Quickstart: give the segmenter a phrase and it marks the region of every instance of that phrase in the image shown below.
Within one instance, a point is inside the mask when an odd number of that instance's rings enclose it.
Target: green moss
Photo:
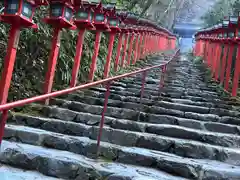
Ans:
[[[194,64],[198,65],[203,63],[203,58],[199,56],[196,56],[193,60]]]
[[[44,116],[43,111],[42,113],[43,107],[43,105],[37,104],[29,104],[31,105],[21,106],[23,107],[18,107],[14,109],[13,113],[21,114],[25,114],[35,116]]]

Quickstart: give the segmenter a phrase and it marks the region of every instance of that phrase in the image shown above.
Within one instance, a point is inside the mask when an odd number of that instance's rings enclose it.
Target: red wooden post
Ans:
[[[80,65],[82,53],[83,43],[84,39],[85,29],[80,29],[78,35],[78,37],[76,49],[76,54],[74,59],[74,63],[72,73],[72,78],[70,84],[71,87],[75,87],[77,82],[78,73]]]
[[[200,40],[198,40],[196,41],[195,54],[197,56],[199,56],[199,52]]]
[[[57,62],[58,54],[59,54],[61,30],[59,28],[55,28],[54,31],[53,37],[51,50],[48,62],[48,67],[45,79],[44,88],[44,94],[47,94],[51,92],[52,88],[52,86],[54,78],[55,70]],[[49,100],[46,100],[45,102],[46,106],[49,102]]]
[[[208,39],[209,44],[208,48],[209,46],[207,56],[209,67],[209,69],[210,67],[212,71],[212,64],[211,60],[212,54],[212,42],[209,40]]]
[[[209,57],[210,55],[211,45],[208,39],[207,41],[208,45],[207,46],[207,50],[206,54],[208,65],[209,68],[210,66],[210,62]]]
[[[217,51],[217,47],[215,43],[213,42],[211,42],[211,47],[210,60],[212,71],[212,73],[216,72],[215,71],[215,66],[216,54],[218,50]],[[212,75],[213,78],[213,74]]]
[[[133,46],[134,37],[134,33],[132,32],[130,36],[130,39],[128,51],[127,63],[128,67],[131,63],[131,59]]]
[[[231,72],[232,60],[234,49],[234,44],[231,43],[229,46],[228,58],[227,62],[226,77],[224,87],[224,88],[227,92],[229,89],[229,84],[230,76]]]
[[[135,48],[134,55],[133,64],[135,64],[137,60],[138,54],[139,38],[139,34],[137,34],[136,37],[135,44]]]
[[[219,64],[220,66],[220,61],[222,50],[221,44],[217,43],[216,42],[217,48],[217,50],[215,62],[215,74],[214,75],[215,81],[218,81],[219,79],[219,66],[220,68]]]
[[[213,56],[212,58],[213,54],[213,48],[214,44],[210,41],[209,42],[209,51],[208,56],[209,66],[211,69],[212,70],[213,70],[213,66],[212,62],[213,58],[212,60]]]
[[[119,60],[121,53],[122,45],[123,33],[120,33],[118,44],[116,58],[114,66],[114,71],[116,72],[118,70]]]
[[[8,45],[7,51],[4,62],[4,65],[1,78],[0,97],[0,104],[5,104],[7,101],[9,89],[11,82],[12,75],[15,62],[15,61],[17,50],[19,40],[20,32],[20,27],[18,27],[12,26],[10,31]]]
[[[141,32],[140,37],[138,48],[137,59],[138,60],[139,60],[141,56],[142,48],[143,35]]]
[[[150,49],[150,36],[148,32],[146,43],[145,50],[145,56],[144,54],[145,58],[149,53]]]
[[[236,59],[235,64],[234,74],[233,79],[232,96],[234,97],[237,96],[239,80],[240,63],[240,46],[238,43],[237,47],[238,46]]]
[[[205,44],[204,53],[204,58],[208,66],[207,55],[208,45],[208,41],[204,40]]]
[[[109,37],[108,52],[106,63],[104,69],[104,78],[107,78],[109,74],[110,69],[111,61],[112,52],[114,43],[115,35],[115,33],[111,32],[113,33],[110,33]]]
[[[146,50],[147,40],[147,32],[145,32],[144,35],[143,40],[143,44],[142,51],[141,58],[144,58],[146,54]]]
[[[96,36],[94,49],[94,53],[92,57],[92,62],[90,68],[89,77],[89,81],[92,82],[94,78],[94,74],[96,69],[97,61],[98,54],[99,52],[101,37],[101,33],[100,31],[96,31]]]
[[[147,48],[148,46],[148,54],[147,55],[151,54],[153,50],[152,48],[153,44],[152,39],[152,35],[150,33],[149,38],[149,42]]]
[[[125,33],[125,37],[124,41],[123,52],[121,64],[121,67],[124,67],[125,65],[125,60],[127,48],[128,41],[129,35],[129,33]]]
[[[215,74],[217,70],[217,63],[220,49],[218,44],[215,42],[214,41],[214,45],[212,49],[213,55],[213,78],[215,78]]]
[[[206,53],[206,58],[208,66],[209,68],[210,66],[209,58],[210,48],[210,44],[209,40],[207,40],[207,44]]]
[[[220,79],[220,80],[221,85],[224,81],[224,78],[226,66],[227,55],[228,51],[228,45],[226,42],[224,45],[223,57],[222,60],[222,65]]]

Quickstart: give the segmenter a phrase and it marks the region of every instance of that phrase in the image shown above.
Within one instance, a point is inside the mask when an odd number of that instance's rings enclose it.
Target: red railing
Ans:
[[[110,90],[111,82],[119,80],[123,78],[129,77],[137,74],[142,73],[142,82],[140,100],[140,102],[144,94],[145,80],[148,71],[150,71],[154,69],[161,68],[162,71],[159,84],[159,90],[163,87],[164,83],[164,73],[165,75],[167,65],[178,55],[179,51],[179,49],[177,49],[167,62],[166,62],[162,64],[149,67],[120,75],[114,77],[108,78],[93,82],[66,89],[54,92],[47,94],[37,96],[21,100],[0,105],[0,111],[3,112],[2,114],[0,126],[0,141],[2,140],[4,133],[4,129],[8,114],[8,111],[11,109],[22,106],[32,103],[47,100],[47,99],[67,94],[80,90],[96,86],[101,84],[105,84],[106,85],[106,89],[104,105],[100,126],[99,134],[97,143],[99,148],[101,137],[102,129],[104,124],[104,120],[105,112],[107,108],[108,98],[110,94]]]
[[[107,89],[104,109],[102,117],[103,121],[107,103],[109,90],[111,82],[116,80],[136,74],[143,73],[145,78],[146,72],[154,68],[163,67],[164,71],[167,64],[150,67],[144,69],[121,75],[109,78],[108,77],[111,66],[111,62],[113,47],[115,36],[119,35],[120,38],[117,50],[117,56],[114,63],[114,70],[117,71],[120,65],[122,67],[133,64],[138,60],[156,52],[175,49],[176,38],[172,33],[153,22],[146,19],[142,19],[126,12],[120,13],[114,8],[105,8],[101,2],[97,3],[87,3],[86,1],[54,0],[46,0],[42,1],[36,0],[29,1],[33,11],[31,18],[22,15],[22,9],[24,5],[21,0],[15,14],[9,14],[9,1],[5,0],[4,4],[5,8],[3,15],[0,16],[0,20],[11,25],[7,50],[4,62],[0,85],[0,111],[3,111],[0,126],[0,142],[1,142],[8,113],[8,110],[20,106],[39,101],[44,101],[47,106],[49,99],[61,95],[67,94],[78,90],[95,86],[101,84],[107,84]],[[13,102],[7,103],[9,89],[13,72],[21,28],[36,28],[37,26],[33,20],[35,10],[37,6],[56,4],[61,4],[62,9],[62,13],[56,17],[51,15],[51,9],[49,16],[43,20],[44,22],[51,25],[53,29],[52,47],[49,54],[48,65],[43,88],[44,94],[39,96]],[[62,29],[79,30],[73,68],[72,69],[72,78],[68,89],[52,92],[52,88],[61,40],[61,33]],[[76,86],[77,82],[77,78],[80,66],[85,30],[96,30],[95,46],[90,67],[89,79],[89,83]],[[103,32],[108,33],[110,37],[109,40],[109,46],[107,58],[103,74],[104,79],[99,81],[93,82],[94,77],[97,66],[97,59],[102,36]],[[76,14],[83,14],[87,14],[84,19]],[[70,8],[73,13],[63,13]],[[71,17],[65,17],[66,14],[71,14]],[[101,129],[98,144],[100,142]],[[119,62],[122,53],[121,63]],[[75,18],[72,17],[75,12]],[[143,86],[141,92],[145,89]],[[103,125],[101,121],[101,128]]]
[[[204,59],[204,63],[208,66],[212,73],[212,78],[217,82],[221,84],[226,92],[230,92],[233,97],[237,96],[238,88],[239,84],[240,62],[240,31],[239,33],[240,18],[232,16],[230,17],[225,17],[222,23],[209,28],[204,29],[199,31],[195,34],[196,41],[195,46],[193,51],[195,56],[199,56]],[[236,51],[236,55],[234,57],[234,51]],[[231,83],[232,85],[231,90],[230,87]]]

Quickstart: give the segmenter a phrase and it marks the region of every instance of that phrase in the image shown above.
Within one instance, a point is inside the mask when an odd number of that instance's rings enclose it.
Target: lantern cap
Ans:
[[[48,5],[48,3],[49,5],[48,0],[26,0],[27,2],[33,5],[37,6]]]
[[[224,27],[228,27],[229,25],[229,20],[228,19],[224,19],[222,23],[223,28]]]
[[[96,5],[101,4],[101,0],[89,0],[90,5],[91,4],[95,4]]]
[[[103,3],[103,7],[106,9],[113,10],[111,9],[115,9],[117,2],[116,0],[110,0],[110,2]]]
[[[230,16],[229,19],[230,23],[235,24],[239,23],[238,22],[238,16]]]

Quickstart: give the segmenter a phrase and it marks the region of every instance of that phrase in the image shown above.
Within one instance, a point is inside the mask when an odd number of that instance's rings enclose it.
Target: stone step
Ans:
[[[177,88],[179,89],[162,88],[159,92],[159,88],[157,87],[151,87],[149,88],[145,88],[144,92],[146,95],[151,94],[153,96],[158,96],[160,91],[161,91],[161,94],[171,94],[177,94],[182,93],[179,95],[184,96],[185,94],[189,95],[193,95],[191,96],[198,94],[196,95],[201,94],[205,95],[204,92],[200,91],[194,91],[190,89],[180,88],[182,89]],[[120,88],[115,86],[111,86],[111,92],[116,92],[120,91],[120,94],[125,95],[129,95],[129,92],[133,92],[138,95],[140,93],[141,87],[137,88]],[[101,87],[100,92],[105,92],[105,89],[102,89]],[[97,91],[98,90],[97,88],[93,89],[93,90]],[[128,92],[127,94],[123,92],[124,91]],[[206,92],[208,94],[211,98],[211,95],[210,94]],[[208,95],[207,96],[204,97],[208,97]],[[216,97],[215,95],[214,97]]]
[[[171,79],[165,75],[165,79],[164,82],[167,87],[178,88],[193,88],[199,89],[204,91],[208,91],[211,93],[215,94],[216,92],[216,86],[209,86],[205,84],[199,83],[201,84],[194,82],[196,83],[184,82],[184,83],[180,81],[177,79]],[[141,86],[141,77],[137,78],[139,79],[132,78],[128,78],[122,79],[118,81],[120,83],[116,84],[115,82],[112,84],[117,85],[124,87],[130,86],[135,87]],[[146,86],[157,85],[159,85],[160,77],[161,74],[159,74],[157,79],[150,79],[152,80],[146,79],[149,81],[146,81]]]
[[[226,98],[219,99],[214,97],[206,98],[209,96],[201,97],[197,97],[197,94],[202,92],[199,92],[195,93],[195,97],[194,95],[184,94],[183,90],[181,90],[182,95],[181,96],[177,93],[171,92],[173,93],[163,93],[162,91],[161,95],[166,97],[168,96],[172,98],[176,98],[187,99],[194,101],[207,102],[211,102],[215,104],[218,103],[220,103],[224,105],[235,106],[240,106],[240,104],[239,102],[230,100]],[[135,95],[134,96],[140,97],[140,91],[139,89],[135,91]],[[147,97],[152,97],[151,99],[158,98],[159,95],[153,95],[149,96],[147,93],[148,96],[144,95]],[[116,91],[112,91],[112,93],[117,93],[124,96],[125,95],[126,97],[125,93],[120,91],[119,93]],[[106,89],[102,88],[100,90],[96,88],[95,91],[104,92],[106,91],[104,90]],[[158,94],[158,89],[157,89],[155,93],[156,94]],[[136,92],[137,92],[139,93],[136,94]],[[132,94],[134,93],[129,93]],[[167,91],[169,91],[168,89]]]
[[[143,98],[153,99],[151,100],[162,98],[162,97],[166,98],[183,99],[188,99],[193,101],[204,102],[209,102],[214,103],[221,102],[221,104],[223,104],[223,100],[215,98],[209,98],[211,99],[204,97],[199,97],[186,94],[185,95],[182,91],[182,94],[174,93],[163,93],[156,95],[157,92],[155,92],[155,95],[151,95],[146,93],[145,92]],[[113,95],[126,96],[140,97],[140,90],[135,91],[135,93],[132,92],[118,91],[111,90],[110,92],[111,96]],[[100,94],[105,92],[105,89],[103,88],[99,89],[101,88],[96,89],[95,87],[95,91],[93,90],[89,90],[88,93],[95,93],[93,92]],[[229,104],[227,103],[224,104],[228,105],[234,105],[234,102],[229,102]],[[79,91],[80,93],[83,91]],[[162,96],[159,96],[160,95]]]
[[[0,179],[3,180],[60,180],[62,179],[46,176],[40,173],[39,172],[16,168],[2,164],[0,164]]]
[[[123,127],[119,129],[129,130],[134,131],[132,130],[143,132],[151,133],[166,136],[186,139],[190,139],[194,140],[222,146],[229,147],[234,147],[238,148],[240,144],[240,141],[239,136],[230,135],[219,133],[215,133],[200,131],[188,128],[180,127],[172,125],[170,125],[172,126],[143,123],[137,123],[133,121],[133,122],[126,120],[118,120],[118,118],[115,120],[109,121],[112,120],[108,118],[108,125],[109,125],[114,128]],[[86,113],[85,116],[80,112],[68,111],[67,109],[57,108],[50,108],[49,107],[47,116],[52,118],[56,118],[64,120],[66,118],[61,118],[67,116],[65,113],[67,113],[69,117],[74,117],[74,114],[76,117],[71,121],[73,121],[78,118],[78,121],[84,122],[84,121],[86,117]],[[179,118],[179,120],[183,122],[184,124],[184,119]],[[89,115],[91,116],[86,119],[89,119],[93,116]],[[100,111],[99,116],[101,113]],[[159,121],[161,120],[160,118]],[[133,127],[135,128],[130,128]]]
[[[19,167],[23,167],[27,169],[36,170],[46,175],[53,176],[60,178],[67,179],[85,180],[90,179],[94,179],[98,180],[103,179],[109,180],[118,179],[145,179],[158,180],[162,179],[169,180],[179,180],[183,178],[173,176],[161,171],[137,166],[121,164],[122,163],[107,162],[103,160],[99,159],[91,159],[81,155],[69,152],[37,146],[6,141],[3,141],[2,146],[2,151],[0,154],[0,161],[6,164],[10,164]]]
[[[185,112],[194,112],[198,113],[207,114],[210,112],[210,108],[206,107],[197,106],[184,104],[168,102],[166,101],[158,101],[154,103],[152,103],[152,106],[157,106],[169,109],[173,109]],[[148,112],[149,110],[147,109],[151,108],[150,104],[147,106],[143,104],[128,102],[125,101],[125,102],[117,100],[109,100],[108,102],[108,106],[113,107],[117,107],[129,109],[139,110]],[[104,98],[96,98],[89,96],[78,96],[76,99],[72,98],[71,97],[70,101],[77,101],[82,103],[86,103],[90,105],[104,105]]]
[[[219,97],[216,95],[214,95],[199,91],[193,92],[195,91],[186,90],[184,91],[176,89],[174,92],[173,89],[169,91],[169,90],[164,88],[164,89],[161,90],[161,94],[165,94],[172,97],[179,97],[187,95],[199,97],[205,97],[203,98],[213,99]],[[125,88],[124,90],[120,89],[110,89],[110,92],[116,92],[120,94],[120,95],[131,96],[135,96],[140,94],[141,88],[137,89],[138,88]],[[144,93],[144,95],[147,96],[151,95],[152,96],[158,96],[159,94],[158,90],[146,90],[145,88]],[[104,92],[105,92],[105,88],[93,87],[95,88],[90,88],[90,90],[98,90]]]
[[[164,76],[166,84],[175,84],[183,87],[188,86],[192,87],[194,85],[204,89],[211,90],[212,87],[217,87],[214,85],[209,85],[202,81],[202,79],[191,78],[191,77],[189,78],[185,76],[170,77],[168,76],[171,76],[171,72],[170,74],[164,74]],[[136,85],[141,85],[141,80],[142,76],[141,74],[138,76],[136,76],[129,78],[120,79],[119,81],[122,83],[126,84],[130,84],[134,82],[135,82]],[[158,84],[161,76],[161,73],[158,73],[158,71],[155,77],[152,77],[147,74],[146,80],[146,84]],[[189,83],[192,81],[196,83],[193,84]],[[212,90],[215,91],[216,93],[216,90]]]
[[[167,98],[164,99],[163,97],[164,102],[165,101],[171,102],[173,103],[177,103],[189,105],[199,106],[211,108],[219,108],[228,109],[230,110],[234,107],[230,105],[226,105],[225,103],[220,102],[216,104],[215,103],[207,102],[198,102],[186,99],[177,99],[171,98],[173,99]]]
[[[132,109],[114,107],[108,106],[107,111],[106,109],[105,115],[108,116],[116,118],[131,120],[137,121],[139,119],[143,121],[147,121],[148,118],[155,115],[155,114],[162,115],[168,115],[177,117],[190,119],[203,121],[207,121],[218,122],[227,124],[238,125],[240,124],[237,116],[239,115],[233,113],[237,113],[239,112],[231,111],[226,111],[223,109],[217,109],[213,111],[213,109],[210,109],[210,113],[212,112],[215,113],[215,114],[206,114],[190,112],[185,112],[177,110],[172,109],[168,109],[156,106],[152,106],[148,107],[146,106],[142,106],[144,111],[140,111],[134,106],[130,104],[129,108],[130,107],[134,108],[134,110]],[[63,100],[56,100],[55,98],[55,104],[53,99],[51,102],[54,104],[60,107],[66,108],[73,111],[90,113],[92,114],[96,114],[100,115],[102,112],[103,106],[85,104],[80,102]],[[216,114],[218,114],[218,113],[223,116],[221,117],[217,115]],[[230,116],[229,115],[228,117],[229,113],[231,113]]]
[[[164,87],[165,88],[161,88],[161,92],[167,92],[172,91],[170,92],[185,91],[192,91],[197,93],[202,92],[206,93],[210,95],[212,95],[211,94],[215,96],[218,94],[215,92],[204,90],[198,89],[194,87],[186,87],[168,86],[166,83]],[[135,81],[134,84],[130,83],[123,87],[121,86],[115,85],[115,84],[113,81],[111,88],[111,89],[120,90],[124,90],[128,91],[128,90],[132,91],[132,89],[140,90],[141,88],[141,84],[137,85],[136,85]],[[144,87],[146,91],[153,91],[158,92],[159,88],[159,85],[144,84],[146,85]]]
[[[139,122],[135,122],[127,120],[121,119],[117,119],[106,117],[104,124],[112,128],[137,132],[145,132],[150,134],[154,134],[185,139],[193,140],[226,147],[233,147],[238,148],[240,145],[240,129],[234,129],[227,130],[226,127],[218,126],[215,123],[215,129],[223,129],[229,133],[230,133],[230,130],[236,134],[234,136],[233,134],[229,135],[224,133],[210,132],[205,131],[205,129],[196,128],[192,129],[193,128],[187,126],[185,127],[183,126],[189,122],[190,125],[194,123],[189,120],[181,119],[179,118],[172,122],[176,123],[177,121],[181,124],[182,123],[183,125],[167,124],[156,124]],[[71,120],[69,121],[80,123],[87,125],[98,126],[102,117],[98,115],[94,115],[87,113],[79,113],[77,118]],[[15,115],[12,119],[13,122],[21,123],[21,121],[30,121],[31,119],[35,119],[32,121],[39,121],[39,119],[31,116],[27,116]],[[53,116],[49,116],[53,118],[58,118],[58,115]],[[210,126],[210,128],[214,129],[206,122],[206,127]],[[57,124],[57,121],[54,126],[54,128]],[[27,123],[23,125],[29,125]],[[171,123],[170,119],[169,123]]]
[[[199,142],[191,140],[187,140],[159,135],[157,136],[152,134],[141,132],[136,132],[125,130],[116,129],[105,126],[102,133],[102,141],[111,143],[123,146],[134,147],[146,148],[175,154],[184,157],[199,159],[209,159],[224,162],[235,165],[240,165],[240,151],[235,148],[227,148],[223,147]],[[46,130],[60,133],[64,133],[70,135],[84,136],[94,140],[96,140],[98,135],[99,127],[91,126],[79,123],[71,122],[67,122],[71,119],[65,120],[67,119],[58,120],[54,119],[42,118],[26,118],[18,121],[24,123],[24,125],[40,128]]]
[[[143,97],[144,99],[157,100],[161,99],[162,98],[166,98],[171,99],[169,98],[176,99],[186,99],[199,102],[204,102],[219,103],[223,104],[223,100],[217,99],[209,99],[201,97],[192,96],[188,95],[181,96],[177,95],[176,97],[174,94],[172,98],[170,95],[169,95],[162,93],[161,92],[161,96],[146,95],[146,93]],[[111,97],[116,97],[119,101],[120,97],[126,97],[126,98],[130,97],[139,98],[140,96],[140,92],[136,94],[131,93],[131,95],[128,95],[122,94],[118,92],[111,91],[110,96]],[[89,90],[84,92],[86,93],[86,94],[94,96],[99,95],[104,96],[105,91],[97,91]],[[228,105],[234,105],[234,103],[233,102],[229,102],[229,104],[227,103],[224,104]],[[83,94],[83,91],[78,91],[78,93]]]
[[[228,109],[230,110],[234,108],[237,109],[237,107],[230,105],[226,105],[228,104],[219,101],[216,103],[204,101],[194,101],[190,99],[177,99],[165,97],[156,97],[159,99],[152,99],[142,98],[142,99],[141,103],[149,106],[154,105],[158,103],[158,101],[164,101],[173,103],[177,103],[185,105],[189,105],[205,107],[210,108],[219,108]],[[105,93],[104,92],[94,91],[88,90],[90,91],[78,91],[78,93],[72,93],[66,96],[62,96],[62,98],[65,98],[71,100],[77,99],[76,100],[80,99],[79,101],[81,100],[83,96],[90,96],[93,98],[100,98],[104,99],[105,95]],[[116,100],[118,100],[124,103],[125,102],[140,103],[140,99],[139,97],[127,96],[122,96],[116,93],[111,93],[109,99]]]
[[[116,96],[112,96],[112,97],[108,102],[108,106],[119,107],[136,110],[137,111],[142,110],[140,111],[150,112],[149,108],[154,107],[156,107],[156,104],[162,104],[162,107],[166,107],[166,102],[162,101],[154,103],[154,101],[148,101],[147,99],[143,99],[142,102],[143,105],[139,105],[140,101],[136,105],[135,101],[136,99],[137,98],[128,97]],[[89,95],[84,95],[72,94],[67,97],[65,97],[66,99],[84,102],[91,105],[97,104],[98,105],[103,105],[104,99],[102,98],[104,98],[104,94],[102,94],[103,96],[99,95],[96,94],[90,97]],[[222,118],[224,123],[226,117],[220,117],[216,115],[206,114],[200,114],[188,112],[185,112],[184,115],[185,118],[189,118],[204,121],[214,121],[212,122],[221,121]],[[52,99],[52,103],[61,106],[66,102],[62,100],[57,101],[59,102],[55,102]],[[186,106],[181,104],[180,105],[179,107],[186,107],[185,111],[186,110],[191,110],[187,108],[191,106]],[[222,108],[209,108],[209,110],[218,109],[218,110],[222,110]],[[233,125],[239,125],[239,122],[238,124],[236,119]],[[167,101],[167,104],[171,104],[176,105],[173,103],[168,103]],[[150,118],[153,115],[148,114]],[[135,103],[130,103],[129,103],[129,101],[131,101]],[[222,112],[222,115],[230,115],[228,114],[223,114]],[[114,100],[117,99],[121,99],[121,101],[119,100]],[[199,107],[197,106],[192,106],[193,107]],[[128,102],[125,101],[128,100]]]
[[[149,150],[140,148],[135,148],[123,147],[103,142],[101,144],[100,153],[99,151],[100,156],[106,159],[115,161],[119,163],[124,163],[125,168],[131,169],[132,167],[126,164],[139,165],[147,167],[151,167],[156,169],[174,174],[187,178],[198,179],[202,176],[201,171],[207,172],[205,178],[215,177],[221,179],[224,177],[233,177],[239,174],[240,166],[232,166],[226,164],[208,160],[198,160],[194,159],[184,158],[174,155],[162,152]],[[70,151],[71,152],[86,156],[89,158],[96,155],[94,149],[96,150],[96,141],[91,140],[83,137],[69,136],[32,128],[27,128],[22,126],[18,126],[8,125],[6,134],[11,135],[12,139],[14,137],[24,143],[28,143],[34,145],[39,145],[60,150]],[[219,171],[219,166],[225,170],[223,172]],[[158,172],[158,174],[168,175],[163,172]],[[182,179],[173,176],[170,178]],[[35,137],[30,140],[29,136]],[[115,162],[112,166],[117,165]],[[179,167],[181,167],[181,171],[179,171]],[[119,171],[118,174],[123,175]],[[220,175],[224,172],[224,176]],[[67,158],[70,160],[71,156]],[[234,167],[234,171],[232,170]]]
[[[178,87],[194,87],[198,89],[206,90],[207,91],[216,92],[216,85],[211,85],[207,84],[201,80],[196,80],[195,78],[193,79],[185,77],[170,78],[168,77],[172,75],[164,74],[164,81],[166,85],[168,85]],[[135,85],[141,85],[141,76],[138,76],[140,77],[130,79],[130,78],[123,79],[119,80],[121,82],[127,84],[131,84],[134,82]],[[156,78],[148,79],[147,80],[146,84],[152,84],[156,85],[159,84],[160,79],[161,75],[161,73],[158,73],[158,75]],[[180,80],[184,78],[185,80]]]

